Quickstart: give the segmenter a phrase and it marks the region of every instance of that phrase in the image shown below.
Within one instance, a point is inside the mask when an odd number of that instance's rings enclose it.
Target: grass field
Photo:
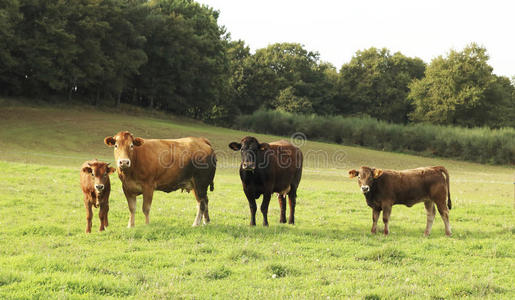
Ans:
[[[279,225],[279,208],[276,200],[271,201],[269,214],[270,228],[261,227],[261,213],[257,214],[258,227],[248,227],[249,211],[238,174],[239,155],[229,150],[226,144],[250,133],[207,126],[197,122],[143,112],[119,113],[113,110],[102,111],[87,107],[50,108],[0,101],[0,298],[193,298],[197,299],[284,298],[307,299],[351,298],[382,299],[414,297],[439,299],[458,298],[515,298],[515,244],[513,238],[515,220],[513,176],[514,168],[418,157],[308,141],[300,147],[308,158],[299,190],[295,226]],[[79,167],[84,160],[95,158],[113,162],[112,150],[103,144],[103,137],[126,129],[141,137],[170,138],[192,135],[209,137],[218,153],[219,165],[215,179],[215,191],[209,193],[211,225],[191,228],[196,212],[196,203],[192,194],[155,192],[149,225],[145,225],[142,210],[137,211],[135,228],[127,229],[128,210],[119,179],[113,174],[108,230],[99,234],[98,210],[94,210],[93,233],[85,235],[85,215],[79,183]],[[426,218],[422,203],[411,208],[395,206],[392,213],[390,236],[370,235],[371,213],[355,181],[347,178],[347,170],[362,165],[399,169],[431,165],[445,165],[450,172],[453,207],[450,214],[453,237],[445,237],[443,223],[438,215],[430,238],[423,237]],[[254,134],[261,141],[274,141],[279,137]]]

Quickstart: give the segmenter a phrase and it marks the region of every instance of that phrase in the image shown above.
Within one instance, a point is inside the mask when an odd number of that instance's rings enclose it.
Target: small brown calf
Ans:
[[[84,203],[86,210],[86,218],[87,220],[86,233],[91,233],[92,217],[93,216],[92,207],[100,207],[99,212],[100,226],[99,231],[103,231],[108,225],[108,220],[110,185],[109,175],[116,171],[114,167],[109,167],[110,164],[96,160],[92,161],[87,161],[83,163],[80,173],[80,182],[84,197]]]

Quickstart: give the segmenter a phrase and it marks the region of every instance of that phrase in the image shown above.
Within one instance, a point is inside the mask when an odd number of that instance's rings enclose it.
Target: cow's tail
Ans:
[[[445,175],[445,177],[447,188],[448,194],[447,192],[448,200],[447,205],[450,211],[451,208],[452,210],[452,203],[450,193],[450,192],[449,174],[446,168],[442,166],[440,166],[436,168]]]
[[[214,191],[214,183],[213,180],[210,184],[210,191]]]

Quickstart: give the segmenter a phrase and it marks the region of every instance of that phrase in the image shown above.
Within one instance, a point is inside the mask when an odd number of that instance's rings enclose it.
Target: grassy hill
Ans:
[[[513,237],[515,218],[513,194],[514,168],[426,158],[308,141],[300,145],[307,161],[300,187],[295,226],[280,225],[278,203],[271,200],[269,215],[270,228],[249,227],[249,210],[238,175],[239,155],[228,149],[228,143],[252,134],[262,141],[271,141],[286,137],[269,136],[209,126],[190,120],[125,108],[120,111],[83,106],[69,107],[30,106],[16,102],[2,101],[0,109],[0,298],[97,298],[102,297],[159,298],[340,298],[344,297],[373,299],[406,297],[429,298],[515,298]],[[214,192],[209,192],[211,225],[191,229],[196,210],[193,194],[155,192],[151,213],[151,225],[145,226],[142,211],[137,211],[135,228],[127,230],[128,208],[117,175],[111,176],[110,225],[105,233],[84,234],[85,213],[78,181],[80,164],[85,160],[95,158],[113,162],[112,150],[103,144],[103,138],[122,130],[128,130],[143,138],[173,138],[185,136],[204,136],[211,140],[219,158]],[[371,213],[355,181],[347,178],[347,170],[362,165],[399,169],[431,165],[445,165],[450,171],[453,208],[450,213],[453,237],[445,238],[441,218],[437,216],[431,237],[423,238],[426,216],[422,204],[410,208],[395,206],[392,213],[390,237],[370,235]],[[96,209],[93,225],[96,230],[99,225]],[[259,211],[256,220],[262,223]]]

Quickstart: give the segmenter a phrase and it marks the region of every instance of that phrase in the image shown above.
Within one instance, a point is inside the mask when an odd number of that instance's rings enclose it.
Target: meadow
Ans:
[[[238,299],[255,298],[271,299],[284,298],[307,299],[355,298],[374,299],[419,298],[427,299],[474,298],[515,299],[515,244],[513,238],[515,219],[513,176],[515,168],[507,166],[495,166],[393,153],[318,142],[297,140],[307,159],[298,194],[295,226],[279,224],[279,206],[274,197],[270,203],[268,229],[261,226],[261,213],[257,214],[257,227],[249,227],[249,210],[238,175],[239,155],[228,148],[228,143],[247,135],[254,135],[261,141],[275,141],[281,137],[224,129],[181,118],[126,108],[119,111],[82,106],[54,107],[37,105],[33,106],[0,99],[0,299],[43,298],[75,299],[120,298]],[[219,165],[215,178],[215,191],[209,192],[211,224],[195,228],[190,227],[197,211],[193,194],[155,192],[149,225],[145,225],[139,196],[135,228],[126,229],[129,212],[117,175],[111,175],[112,190],[110,199],[109,226],[105,232],[99,233],[98,209],[94,210],[93,233],[85,234],[85,215],[79,183],[79,168],[84,160],[95,158],[113,163],[112,150],[103,144],[103,138],[126,129],[141,137],[168,138],[187,136],[204,136],[211,140],[218,153]],[[445,237],[442,219],[437,215],[431,236],[423,237],[426,217],[422,203],[410,208],[399,206],[393,208],[389,236],[370,235],[371,213],[355,181],[348,178],[347,171],[362,165],[398,169],[435,165],[445,165],[450,173],[453,208],[450,213],[453,236]]]

